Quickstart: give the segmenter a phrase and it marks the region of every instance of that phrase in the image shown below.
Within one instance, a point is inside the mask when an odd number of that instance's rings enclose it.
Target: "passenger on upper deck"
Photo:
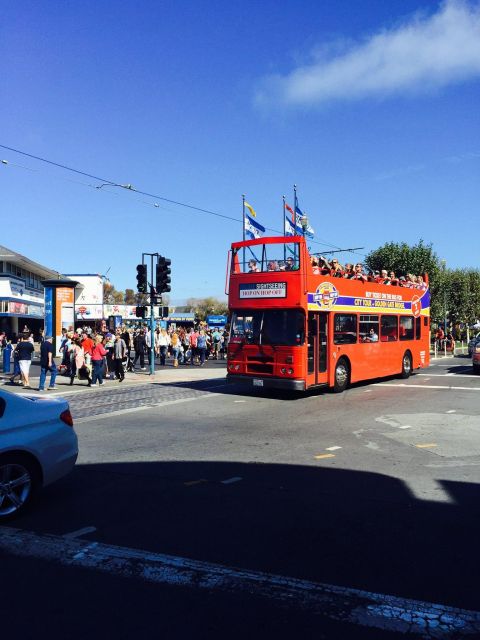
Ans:
[[[267,266],[267,271],[271,272],[272,271],[279,271],[279,266],[277,261],[271,260],[273,261],[268,261]]]
[[[389,275],[390,283],[391,285],[396,286],[398,285],[398,279],[397,279],[394,271],[390,271]]]
[[[298,270],[298,266],[295,263],[293,257],[291,257],[291,256],[287,258],[286,263],[285,270],[287,271],[294,270]]]
[[[336,258],[333,258],[331,262],[331,276],[334,277],[343,277],[344,273],[344,269],[342,265],[340,264]]]
[[[313,274],[318,275],[322,272],[321,271],[319,265],[319,261],[317,257],[315,256],[311,256],[311,263]]]
[[[249,271],[250,273],[254,272],[256,273],[260,272],[260,268],[259,268],[256,260],[252,259],[248,262]]]
[[[350,278],[360,280],[363,282],[367,282],[367,277],[363,271],[363,266],[360,262],[355,265],[354,275]]]
[[[344,273],[344,277],[349,279],[353,278],[355,274],[353,266],[354,265],[350,263],[346,263]]]

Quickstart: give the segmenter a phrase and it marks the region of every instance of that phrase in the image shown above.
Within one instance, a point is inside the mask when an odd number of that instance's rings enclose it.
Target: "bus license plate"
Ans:
[[[261,379],[253,379],[253,386],[263,386],[264,381]]]

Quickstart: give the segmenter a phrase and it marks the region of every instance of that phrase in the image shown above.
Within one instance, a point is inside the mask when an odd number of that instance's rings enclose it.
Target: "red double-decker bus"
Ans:
[[[303,236],[265,238],[234,243],[229,254],[228,293],[231,327],[228,349],[227,380],[233,383],[244,383],[251,386],[303,391],[312,387],[327,386],[338,392],[343,391],[350,383],[397,374],[406,379],[414,369],[425,367],[429,365],[429,329],[430,296],[428,288],[422,289],[380,284],[374,281],[362,281],[313,273],[309,253]]]

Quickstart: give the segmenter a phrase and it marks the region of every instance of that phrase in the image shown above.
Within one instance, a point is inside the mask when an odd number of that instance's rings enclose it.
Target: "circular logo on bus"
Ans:
[[[338,291],[332,283],[328,282],[324,282],[319,285],[313,295],[313,300],[320,308],[325,309],[330,309],[336,302],[338,298]]]
[[[416,317],[420,316],[422,305],[421,306],[421,301],[418,295],[414,295],[412,298],[411,307],[414,317]]]

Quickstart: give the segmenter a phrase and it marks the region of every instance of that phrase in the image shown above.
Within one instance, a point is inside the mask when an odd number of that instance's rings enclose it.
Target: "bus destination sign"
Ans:
[[[287,292],[287,282],[268,282],[266,283],[257,283],[239,284],[239,299],[256,298],[286,298]]]

